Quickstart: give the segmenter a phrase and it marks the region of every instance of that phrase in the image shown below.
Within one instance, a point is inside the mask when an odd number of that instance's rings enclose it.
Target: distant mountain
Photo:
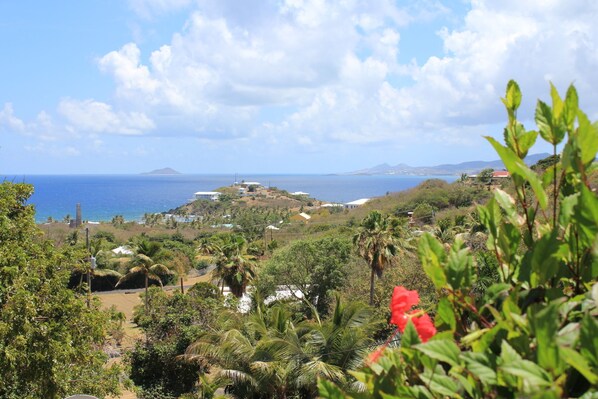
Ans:
[[[491,168],[497,170],[501,170],[506,168],[501,160],[495,160],[493,161],[472,161],[455,164],[445,164],[434,166],[413,167],[405,164],[400,164],[393,166],[386,163],[372,167],[343,174],[347,175],[414,175],[423,176],[446,175],[475,174],[484,169]],[[551,155],[547,153],[528,155],[525,160],[525,164],[532,165],[541,160]]]
[[[149,172],[143,173],[141,174],[144,175],[180,175],[181,173],[171,168],[167,167],[168,168],[157,169]]]

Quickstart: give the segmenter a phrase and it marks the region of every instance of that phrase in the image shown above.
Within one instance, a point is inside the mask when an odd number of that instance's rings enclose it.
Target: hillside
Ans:
[[[450,175],[471,174],[475,174],[486,168],[490,168],[498,170],[504,169],[504,165],[501,160],[494,160],[492,161],[470,161],[457,164],[444,164],[433,166],[412,167],[406,164],[398,164],[394,166],[384,163],[373,167],[346,173],[348,175],[380,175],[384,174],[395,175],[408,175],[431,176]],[[525,160],[526,164],[531,165],[535,164],[536,162],[549,156],[547,153],[542,153],[528,156]]]

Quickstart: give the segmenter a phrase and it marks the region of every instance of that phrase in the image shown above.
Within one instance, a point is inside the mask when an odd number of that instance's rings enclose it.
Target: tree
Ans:
[[[232,294],[239,298],[243,295],[249,282],[255,277],[256,262],[255,257],[247,253],[248,247],[248,243],[242,235],[236,234],[230,234],[225,236],[223,243],[217,251],[216,256],[216,265],[215,276],[228,286]]]
[[[43,239],[43,235],[35,223],[33,206],[26,203],[33,190],[29,185],[4,182],[0,185],[0,308],[0,398],[44,398],[55,399],[82,392],[102,397],[109,393],[116,394],[118,390],[118,367],[104,367],[107,357],[101,349],[104,342],[109,315],[100,310],[98,301],[92,301],[90,308],[86,306],[85,297],[66,288],[72,266],[77,260],[59,252],[50,242]]]
[[[288,246],[276,251],[260,273],[259,284],[270,285],[270,290],[274,290],[276,286],[281,286],[298,297],[303,297],[313,305],[321,315],[327,314],[330,303],[330,298],[333,291],[339,289],[346,280],[347,274],[346,266],[351,256],[350,241],[337,238],[324,238],[317,240],[302,240],[294,241]]]
[[[419,225],[432,224],[434,221],[435,212],[434,207],[427,203],[424,202],[417,205],[417,206],[413,211],[412,219]]]
[[[186,392],[190,392],[197,381],[201,370],[207,367],[197,362],[183,362],[178,359],[190,344],[199,338],[201,334],[216,327],[216,319],[222,309],[222,299],[219,295],[216,287],[203,283],[202,287],[193,291],[189,291],[187,295],[176,292],[171,295],[155,288],[149,289],[152,305],[151,309],[148,313],[142,305],[135,309],[135,321],[144,332],[147,340],[137,342],[134,348],[128,353],[126,360],[131,368],[130,378],[135,384],[143,389],[144,393],[153,390],[159,390],[165,394],[177,397]],[[201,291],[215,291],[217,295],[201,295]]]
[[[148,255],[152,255],[155,257],[159,257],[162,251],[160,245],[156,243],[143,240],[137,245],[137,252],[133,257],[130,262],[132,266],[126,274],[120,278],[116,285],[117,286],[127,281],[140,274],[144,276],[145,297],[144,299],[146,311],[148,308],[148,288],[150,279],[158,282],[162,288],[163,284],[160,275],[172,274],[168,267],[155,261]]]
[[[120,227],[124,225],[125,221],[124,217],[121,215],[117,215],[112,218],[111,223],[114,227]]]
[[[226,387],[227,392],[237,398],[282,398],[298,397],[311,398],[317,395],[317,379],[322,376],[348,387],[354,379],[348,372],[354,370],[362,364],[368,345],[372,343],[372,333],[378,323],[372,316],[370,308],[354,302],[346,305],[337,298],[335,309],[330,319],[322,320],[316,310],[312,320],[302,321],[298,318],[291,305],[279,303],[271,307],[260,306],[245,320],[231,315],[226,317],[227,322],[221,326],[221,330],[204,335],[187,349],[185,359],[215,365],[210,374],[216,384]],[[233,326],[229,320],[234,320]]]
[[[477,177],[477,180],[483,184],[489,184],[493,181],[492,180],[494,169],[490,168],[486,168],[481,171],[480,172]]]
[[[401,237],[403,231],[398,220],[390,217],[382,215],[379,211],[371,211],[363,220],[357,233],[353,238],[353,242],[358,254],[367,262],[371,270],[370,283],[370,305],[374,304],[374,291],[375,277],[381,278],[385,267],[391,262],[392,258],[404,249],[408,244]]]

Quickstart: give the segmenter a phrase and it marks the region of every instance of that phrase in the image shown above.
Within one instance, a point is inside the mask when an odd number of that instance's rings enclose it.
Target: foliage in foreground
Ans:
[[[149,308],[142,306],[136,307],[135,321],[143,330],[147,339],[138,341],[133,349],[127,354],[127,362],[131,368],[130,378],[142,391],[142,396],[151,397],[152,392],[160,392],[165,396],[176,396],[191,391],[197,381],[202,368],[200,364],[179,361],[177,357],[183,354],[188,346],[204,332],[212,328],[215,323],[217,314],[222,308],[222,299],[216,287],[206,283],[198,283],[185,294],[177,292],[170,296],[156,287],[149,289]]]
[[[469,250],[457,239],[448,252],[437,240],[426,234],[420,241],[419,254],[425,270],[441,295],[435,313],[438,333],[426,343],[422,343],[413,323],[407,323],[399,350],[386,350],[386,355],[354,376],[363,384],[363,392],[353,393],[323,378],[319,383],[320,395],[326,398],[441,398],[527,397],[531,398],[596,397],[598,386],[598,200],[589,183],[588,174],[593,170],[598,144],[598,124],[592,124],[578,106],[576,90],[570,87],[564,100],[552,89],[552,107],[539,100],[536,112],[536,121],[539,131],[527,131],[515,116],[522,97],[518,85],[510,81],[504,101],[510,120],[505,130],[505,146],[488,137],[511,174],[516,191],[514,197],[498,189],[488,204],[477,209],[481,220],[488,230],[487,248],[495,255],[500,281],[487,287],[482,296],[475,290],[477,265]],[[523,159],[539,135],[555,147],[567,137],[559,162],[539,176],[524,164]]]
[[[371,336],[378,324],[372,317],[370,309],[357,303],[344,304],[337,298],[335,309],[328,319],[320,319],[314,308],[314,320],[300,320],[294,313],[291,305],[279,303],[267,308],[262,302],[246,319],[235,313],[225,316],[226,320],[219,331],[205,334],[188,348],[185,357],[190,361],[211,365],[209,385],[226,387],[226,392],[236,398],[268,398],[315,397],[317,393],[317,377],[324,377],[343,386],[350,386],[354,381],[348,372],[361,366],[372,340]]]
[[[92,302],[88,309],[84,298],[67,289],[67,285],[73,260],[59,253],[49,242],[42,240],[40,231],[35,224],[33,207],[25,203],[33,191],[30,185],[3,182],[0,187],[0,398],[36,398],[53,399],[83,392],[101,397],[118,392],[118,368],[103,368],[107,357],[101,350],[105,337],[105,327],[109,325],[108,314],[100,311],[96,302]]]

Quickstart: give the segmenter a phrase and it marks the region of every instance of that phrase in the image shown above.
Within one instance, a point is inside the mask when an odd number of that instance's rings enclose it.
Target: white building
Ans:
[[[351,202],[345,203],[344,206],[347,209],[353,209],[358,207],[364,204],[370,200],[369,198],[362,198],[364,199],[359,199]]]
[[[254,187],[261,187],[262,185],[262,184],[258,182],[254,182],[248,181],[250,182],[241,182],[240,185],[241,187],[245,187],[248,188],[253,186]]]
[[[324,208],[329,208],[344,207],[344,204],[334,203],[328,203],[320,205],[322,206],[320,207]]]
[[[194,195],[196,200],[202,200],[217,201],[222,193],[218,192],[196,192]]]
[[[297,196],[303,196],[308,197],[309,195],[310,194],[305,192],[299,191],[297,191],[289,194]]]

